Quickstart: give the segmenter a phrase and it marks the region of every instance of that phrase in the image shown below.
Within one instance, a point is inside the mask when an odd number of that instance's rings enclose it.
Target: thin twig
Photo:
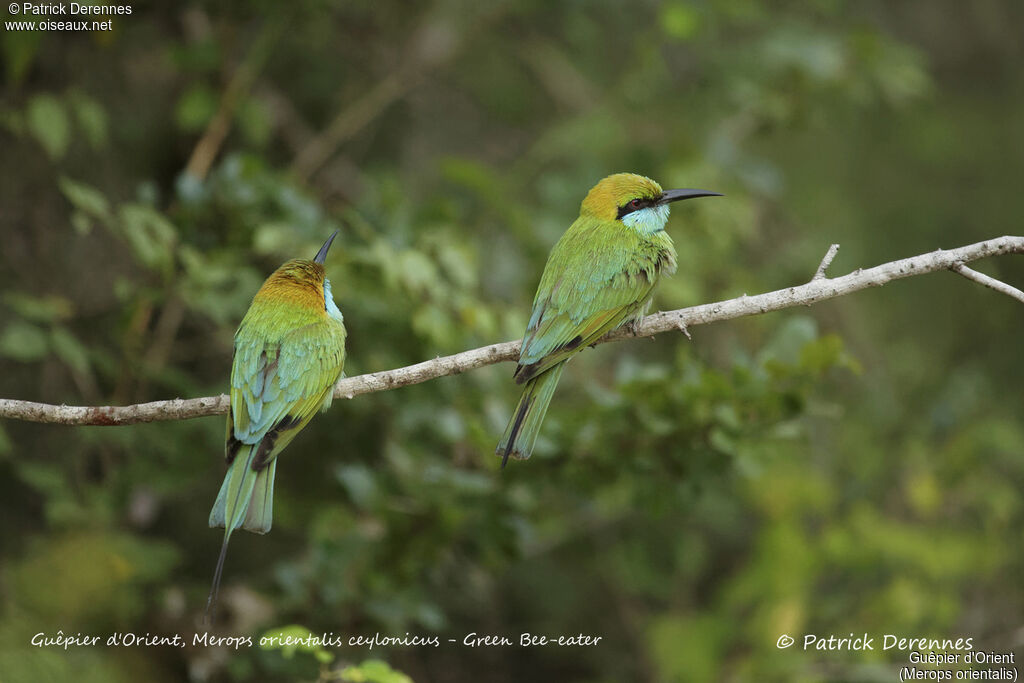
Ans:
[[[636,337],[645,337],[704,324],[812,304],[912,276],[954,268],[959,264],[997,255],[1024,254],[1024,236],[1005,236],[950,250],[940,250],[856,271],[840,277],[813,279],[805,284],[753,296],[744,296],[724,301],[654,314],[646,317],[635,330],[619,328],[597,342],[602,343]],[[186,419],[226,413],[230,404],[226,395],[191,399],[179,399],[126,406],[77,407],[59,406],[0,398],[0,417],[39,422],[79,425],[119,425],[143,422]],[[518,358],[520,341],[508,341],[426,361],[407,367],[341,379],[335,389],[335,397],[346,398],[406,386]],[[1006,293],[1008,285],[1003,285],[997,290]]]
[[[216,112],[207,125],[202,135],[196,144],[186,165],[185,173],[200,181],[204,180],[230,130],[233,117],[238,107],[248,93],[271,52],[274,44],[283,31],[282,23],[276,23],[258,38],[228,83]]]
[[[428,74],[449,62],[461,49],[465,41],[487,34],[486,29],[505,13],[508,0],[493,0],[462,16],[454,17],[427,10],[423,21],[406,42],[405,52],[397,65],[386,75],[379,77],[374,85],[357,100],[342,108],[321,131],[306,143],[293,160],[291,170],[296,177],[306,182],[333,157],[340,146],[360,132],[392,105],[406,97]]]
[[[840,245],[836,243],[830,245],[828,250],[819,265],[812,279],[812,282],[826,277],[826,271],[834,259],[840,247]]]
[[[308,142],[296,157],[291,170],[301,179],[306,180],[316,172],[335,152],[340,145],[352,137],[408,91],[411,82],[396,74],[391,74],[381,80],[356,102],[339,112],[327,127]]]
[[[984,274],[967,267],[961,262],[951,267],[951,270],[969,279],[1024,303],[1024,291]]]
[[[410,39],[404,57],[393,71],[377,80],[375,85],[358,99],[339,111],[325,128],[305,144],[292,163],[291,171],[301,180],[307,181],[331,158],[342,144],[357,134],[393,104],[406,96],[425,74],[447,62],[457,51],[463,37],[454,24],[447,19],[434,17],[428,10],[428,16]]]

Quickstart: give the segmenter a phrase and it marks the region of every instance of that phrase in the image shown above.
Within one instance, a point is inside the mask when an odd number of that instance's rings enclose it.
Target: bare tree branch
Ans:
[[[834,259],[841,245],[833,243],[830,247],[820,263],[811,281],[813,281],[822,279],[826,277],[826,271]]]
[[[733,299],[649,315],[633,330],[622,328],[607,335],[597,343],[602,343],[635,337],[645,337],[704,324],[812,304],[912,276],[943,270],[951,270],[1024,301],[1024,293],[998,281],[966,268],[964,263],[992,256],[1024,253],[1024,236],[1005,236],[950,250],[940,250],[888,263],[835,278],[817,277],[805,284],[753,296],[744,295]],[[229,406],[228,396],[222,395],[192,399],[177,399],[126,406],[78,407],[53,405],[0,398],[0,417],[39,422],[75,425],[122,425],[143,422],[178,420],[226,413]],[[407,367],[341,379],[335,389],[335,397],[346,398],[410,385],[518,358],[520,341],[508,341],[426,361]]]
[[[984,274],[967,267],[962,262],[954,265],[951,270],[967,278],[1024,303],[1024,291]]]

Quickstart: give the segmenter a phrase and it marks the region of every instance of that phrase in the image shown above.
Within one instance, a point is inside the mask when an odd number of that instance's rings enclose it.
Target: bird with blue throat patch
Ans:
[[[326,410],[331,404],[334,386],[342,374],[345,358],[346,331],[341,313],[333,299],[330,281],[326,277],[324,262],[337,231],[326,241],[313,259],[293,259],[280,266],[261,286],[235,334],[225,452],[228,470],[209,518],[210,527],[226,529],[206,609],[207,622],[216,601],[231,533],[240,528],[263,535],[271,530],[274,480],[278,455],[320,410]]]
[[[606,177],[593,187],[581,204],[580,215],[559,240],[550,253],[534,299],[531,317],[523,338],[514,379],[517,384],[525,384],[521,398],[496,449],[504,468],[510,456],[523,460],[530,457],[549,404],[567,361],[609,332],[625,325],[636,325],[642,320],[660,277],[676,272],[676,252],[671,238],[665,231],[671,202],[721,194],[699,189],[663,190],[657,182],[638,174],[620,173]]]

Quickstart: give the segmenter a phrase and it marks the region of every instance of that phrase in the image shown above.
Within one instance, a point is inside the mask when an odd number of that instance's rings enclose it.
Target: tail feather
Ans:
[[[213,609],[216,603],[228,546],[229,537],[229,533],[226,533],[220,552],[216,566],[215,572],[211,589],[206,606],[204,620],[205,624],[210,624]]]
[[[496,454],[502,456],[502,467],[505,466],[510,455],[519,459],[530,458],[548,407],[565,365],[564,361],[526,382],[522,396],[496,449]]]
[[[260,534],[268,533],[271,529],[272,523],[273,495],[277,459],[275,458],[264,469],[260,470],[255,481],[253,493],[248,506],[248,510],[242,526],[245,530]]]
[[[209,526],[214,527],[225,527],[225,533],[206,609],[206,619],[209,623],[211,612],[216,602],[228,545],[232,532],[241,527],[257,533],[265,533],[270,530],[272,519],[272,505],[274,477],[276,469],[276,459],[259,471],[253,471],[252,466],[256,456],[256,447],[246,444],[241,447],[230,466],[209,517]]]

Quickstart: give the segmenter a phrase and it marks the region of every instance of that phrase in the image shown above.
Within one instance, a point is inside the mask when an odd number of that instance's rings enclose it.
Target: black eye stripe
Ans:
[[[621,219],[625,216],[636,211],[644,209],[654,205],[655,204],[655,200],[644,198],[635,198],[618,207],[617,219]]]

